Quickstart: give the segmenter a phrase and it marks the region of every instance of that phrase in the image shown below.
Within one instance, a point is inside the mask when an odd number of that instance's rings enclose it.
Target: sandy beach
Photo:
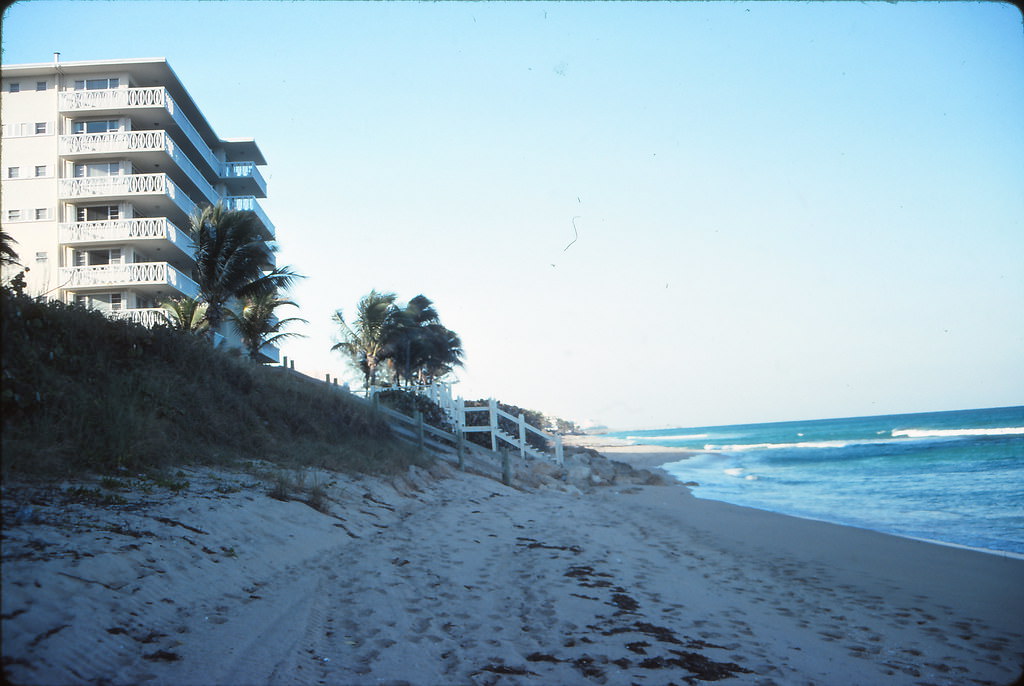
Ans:
[[[6,678],[14,684],[698,684],[1011,684],[1019,677],[1024,654],[1024,561],[695,499],[685,487],[620,483],[584,489],[516,489],[476,475],[458,473],[444,463],[394,479],[309,474],[325,486],[327,512],[267,497],[267,481],[249,473],[191,469],[185,491],[124,492],[121,504],[88,502],[63,490],[5,484],[3,546],[3,661]]]

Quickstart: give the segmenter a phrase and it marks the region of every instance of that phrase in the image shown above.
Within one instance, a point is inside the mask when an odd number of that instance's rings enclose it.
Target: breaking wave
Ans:
[[[981,436],[1024,435],[1024,427],[1006,427],[1002,428],[954,429],[916,429],[892,430],[892,437],[921,438],[931,438],[969,436]]]
[[[643,435],[629,435],[624,438],[634,440],[662,441],[667,440],[688,440],[707,439],[710,435],[706,433],[702,433],[700,434],[676,435],[661,435],[657,436]]]

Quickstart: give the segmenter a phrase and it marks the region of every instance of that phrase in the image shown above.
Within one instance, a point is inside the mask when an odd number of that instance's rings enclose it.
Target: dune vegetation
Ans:
[[[57,302],[42,302],[8,288],[2,290],[2,449],[4,474],[72,475],[88,472],[103,474],[138,474],[188,464],[225,464],[242,460],[262,459],[288,468],[311,466],[346,471],[393,474],[418,460],[414,449],[394,437],[385,422],[365,402],[337,389],[278,367],[261,367],[240,354],[215,349],[209,339],[164,327],[147,328],[130,322],[111,320],[99,312]]]

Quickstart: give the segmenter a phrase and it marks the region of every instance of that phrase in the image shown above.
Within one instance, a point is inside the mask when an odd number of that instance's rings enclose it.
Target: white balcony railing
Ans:
[[[96,153],[105,154],[125,154],[135,152],[162,152],[167,154],[198,188],[208,202],[215,204],[218,196],[212,185],[206,180],[188,157],[179,148],[164,130],[142,130],[138,131],[112,132],[93,134],[78,134],[61,136],[59,143],[60,155],[70,155]]]
[[[142,239],[161,239],[169,241],[192,258],[194,251],[191,238],[166,218],[140,218],[83,222],[63,223],[59,225],[59,242],[63,244],[73,244],[107,242],[118,242]]]
[[[266,181],[255,164],[252,162],[227,162],[224,166],[221,176],[226,179],[243,178],[251,178],[256,184],[261,191],[262,195],[266,196],[267,186]]]
[[[166,107],[166,101],[171,98],[164,87],[151,87],[149,88],[126,88],[91,90],[61,91],[59,99],[59,107],[61,111],[107,110],[136,107]]]
[[[60,93],[59,107],[62,112],[90,112],[98,110],[113,110],[133,108],[158,108],[165,109],[212,170],[217,176],[221,176],[222,164],[188,118],[184,114],[164,87],[152,87],[148,88],[126,88],[84,91],[66,91]]]
[[[107,316],[114,319],[122,319],[132,321],[143,325],[149,327],[168,323],[169,319],[167,311],[161,308],[132,308],[134,309],[112,310],[103,311]]]
[[[265,226],[271,240],[275,238],[275,228],[254,196],[226,196],[223,201],[225,208],[231,210],[242,210],[253,211],[257,216],[261,223]]]
[[[137,174],[64,179],[60,180],[60,198],[66,200],[89,199],[110,196],[154,195],[167,195],[187,215],[192,215],[196,210],[196,205],[165,173],[157,174]]]
[[[199,293],[199,287],[192,279],[166,262],[149,262],[143,263],[112,264],[61,268],[61,276],[62,288],[69,290],[81,288],[151,285],[164,285],[171,286],[187,297],[196,297]]]

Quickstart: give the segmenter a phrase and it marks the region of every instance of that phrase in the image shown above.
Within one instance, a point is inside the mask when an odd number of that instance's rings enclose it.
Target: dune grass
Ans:
[[[183,465],[225,464],[254,459],[265,460],[285,468],[316,467],[348,472],[395,473],[418,461],[416,450],[394,437],[386,424],[368,405],[340,391],[281,368],[259,366],[241,357],[214,349],[205,339],[160,327],[152,329],[127,322],[110,320],[97,312],[58,303],[42,303],[2,290],[2,462],[4,476],[15,474],[56,475],[149,473]]]

